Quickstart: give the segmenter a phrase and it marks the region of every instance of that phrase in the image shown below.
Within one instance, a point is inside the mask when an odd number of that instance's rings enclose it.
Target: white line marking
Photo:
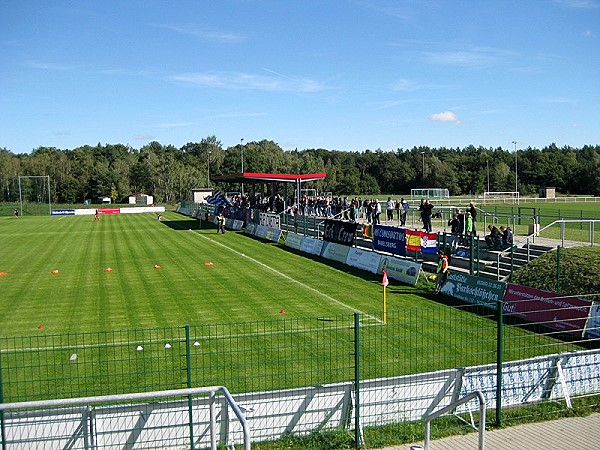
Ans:
[[[235,250],[221,242],[215,240],[202,234],[198,234],[199,236],[228,250],[236,254],[246,258],[266,269],[271,271],[283,278],[291,282],[295,283],[312,292],[325,298],[330,301],[354,312],[360,313],[364,316],[383,324],[381,319],[366,313],[342,302],[324,293],[293,278],[281,272],[276,269],[253,258]]]

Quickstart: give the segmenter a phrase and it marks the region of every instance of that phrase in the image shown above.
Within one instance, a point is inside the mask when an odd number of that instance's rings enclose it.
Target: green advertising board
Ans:
[[[441,289],[441,293],[445,294],[471,304],[481,305],[496,311],[498,302],[503,298],[507,283],[490,279],[473,276],[457,272],[451,272]]]

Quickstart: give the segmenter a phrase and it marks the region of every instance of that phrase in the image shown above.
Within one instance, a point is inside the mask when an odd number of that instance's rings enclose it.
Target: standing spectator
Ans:
[[[432,210],[434,207],[429,200],[425,200],[424,204],[422,206],[421,215],[423,222],[423,227],[427,233],[433,232],[432,231],[432,224],[431,222]]]
[[[222,234],[225,234],[225,230],[224,227],[225,219],[223,215],[223,214],[222,210],[218,215],[217,218],[217,222],[218,226],[217,231],[217,235],[221,230]]]
[[[373,217],[373,224],[380,224],[380,218],[382,210],[380,202],[376,199],[373,199],[372,203]]]
[[[470,237],[473,236],[473,220],[470,212],[468,211],[466,212],[465,223],[465,234],[466,244],[470,246]]]
[[[393,214],[395,205],[394,202],[391,197],[388,197],[386,204],[386,221],[392,221],[393,219]]]
[[[438,250],[438,264],[436,272],[436,283],[435,292],[438,293],[440,292],[442,286],[446,280],[448,275],[449,261],[448,257],[442,250]]]
[[[14,211],[14,215],[17,219],[19,215],[19,212],[17,208],[15,208]]]
[[[399,216],[400,222],[400,226],[405,226],[407,214],[409,209],[409,205],[407,201],[403,198],[401,198],[400,203],[400,218]]]
[[[419,205],[418,210],[420,213],[420,219],[423,223],[423,212],[425,204],[425,199],[422,198]]]
[[[476,229],[477,215],[477,210],[475,206],[475,202],[470,202],[468,207],[467,208],[467,213],[468,211],[471,215],[472,221],[473,222],[472,231],[473,236],[477,235]]]
[[[458,242],[460,238],[460,222],[458,218],[458,214],[454,213],[451,219],[447,222],[450,227],[451,237],[450,247],[454,250],[458,246]]]

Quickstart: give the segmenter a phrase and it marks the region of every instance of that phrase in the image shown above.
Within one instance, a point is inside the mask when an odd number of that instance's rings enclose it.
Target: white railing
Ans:
[[[208,406],[208,424],[211,450],[217,450],[219,437],[226,426],[221,425],[221,430],[217,429],[217,415],[224,421],[230,416],[223,409],[217,414],[216,394],[221,393],[242,427],[244,450],[251,450],[249,426],[244,415],[227,389],[222,386],[207,387],[100,396],[7,403],[0,403],[3,423],[2,432],[2,447],[11,442],[11,448],[30,448],[35,443],[54,448],[58,445],[70,448],[98,449],[103,448],[123,448],[143,439],[149,439],[160,447],[165,447],[164,441],[178,441],[178,449],[183,441],[187,441],[192,449],[197,443],[193,433],[195,423],[192,418],[203,414],[198,409]],[[152,403],[140,412],[128,404],[120,409],[113,406],[117,403],[173,398],[188,398],[188,406],[179,411],[188,410],[189,421],[187,434],[185,431],[186,425],[179,414],[179,420],[174,422],[172,416],[173,404],[163,405],[166,417],[164,424],[150,418],[154,415],[160,415],[161,407],[160,403]],[[192,401],[192,397],[209,394],[208,405],[196,405]],[[7,417],[6,412],[12,412],[17,415],[13,418]],[[142,431],[150,428],[147,438]],[[159,438],[153,435],[159,430]],[[100,405],[94,410],[91,405]],[[74,447],[78,441],[81,447]],[[72,407],[83,407],[77,410]]]
[[[436,411],[428,415],[424,418],[425,425],[424,448],[425,450],[429,450],[430,446],[430,425],[431,421],[447,413],[455,410],[459,406],[468,402],[473,399],[477,398],[479,401],[479,426],[478,431],[479,435],[478,444],[478,450],[485,450],[485,428],[486,418],[485,399],[483,393],[480,391],[475,391],[456,401],[447,406]]]

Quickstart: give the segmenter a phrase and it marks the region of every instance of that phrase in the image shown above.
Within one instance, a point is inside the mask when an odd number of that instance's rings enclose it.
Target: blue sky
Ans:
[[[350,151],[408,149],[414,146],[449,147],[479,146],[510,149],[516,140],[519,148],[569,145],[575,147],[600,144],[600,0],[289,0],[234,0],[204,1],[109,0],[97,1],[1,0],[0,5],[0,148],[23,154],[43,145],[67,150],[84,145],[123,143],[138,148],[153,140],[178,147],[214,134],[225,147],[261,139],[273,140],[285,150],[315,148]]]

